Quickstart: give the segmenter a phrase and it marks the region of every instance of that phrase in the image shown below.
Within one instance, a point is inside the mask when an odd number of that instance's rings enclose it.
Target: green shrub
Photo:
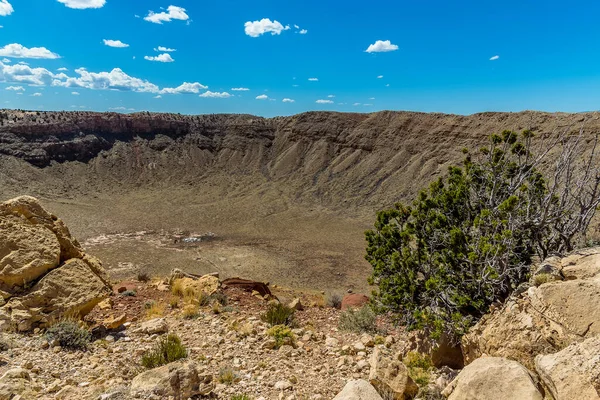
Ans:
[[[408,369],[409,375],[418,386],[423,387],[428,385],[431,377],[431,371],[434,367],[431,359],[428,355],[416,352],[409,352],[402,361],[406,365]]]
[[[71,350],[83,350],[87,349],[91,341],[91,333],[86,329],[80,326],[78,322],[74,320],[64,320],[59,322],[58,322],[47,329],[45,335],[48,341],[57,340],[59,345],[63,348]]]
[[[209,296],[211,302],[216,302],[220,304],[222,306],[227,306],[228,304],[228,299],[226,295],[224,293],[220,292],[216,292]]]
[[[153,349],[144,354],[141,361],[142,365],[147,368],[155,368],[187,357],[187,351],[185,347],[178,336],[174,334],[170,334],[160,339]]]
[[[267,335],[271,337],[275,340],[276,346],[275,344],[275,349],[278,349],[285,344],[293,345],[295,341],[295,336],[291,330],[291,328],[285,325],[276,325],[267,330]]]
[[[327,303],[327,305],[332,308],[339,309],[341,309],[342,302],[342,298],[343,299],[341,295],[337,293],[333,293],[328,296]]]
[[[122,291],[121,296],[128,297],[135,297],[136,295],[136,291],[134,290],[127,290],[123,292]]]
[[[233,369],[229,368],[224,368],[222,369],[221,369],[217,378],[217,381],[222,384],[228,385],[232,385],[240,380],[239,376]]]
[[[375,313],[369,305],[366,305],[357,310],[350,308],[340,314],[339,321],[339,328],[342,330],[357,332],[359,333],[368,332],[372,333],[377,332],[377,318]]]
[[[292,326],[294,322],[294,316],[295,310],[283,304],[279,303],[273,303],[269,305],[269,306],[265,314],[264,313],[261,317],[262,320],[267,323],[271,326],[282,325]]]
[[[137,275],[137,279],[139,282],[143,282],[145,283],[150,281],[151,279],[150,275],[148,272],[140,270]]]
[[[533,283],[535,287],[540,286],[545,283],[551,282],[555,280],[554,276],[550,274],[546,273],[542,273],[535,275],[533,278]]]
[[[239,394],[231,397],[231,400],[251,400],[251,397],[246,394]]]
[[[522,283],[529,279],[529,267],[534,256],[544,259],[550,254],[571,251],[582,238],[600,201],[600,187],[595,181],[600,155],[588,156],[582,147],[587,140],[566,131],[557,137],[540,139],[540,143],[551,144],[537,155],[532,150],[532,133],[526,130],[520,138],[515,132],[505,131],[500,135],[493,135],[488,146],[473,154],[465,149],[466,157],[462,166],[451,166],[446,175],[431,183],[428,189],[422,191],[410,206],[398,202],[392,209],[378,212],[375,229],[365,233],[368,244],[366,258],[373,267],[370,283],[378,286],[373,298],[379,312],[387,312],[410,329],[424,329],[435,339],[445,334],[455,342],[497,302],[502,302]],[[551,168],[549,181],[536,168],[543,161]],[[581,179],[575,187],[572,183],[575,176]],[[555,160],[543,160],[549,153]]]

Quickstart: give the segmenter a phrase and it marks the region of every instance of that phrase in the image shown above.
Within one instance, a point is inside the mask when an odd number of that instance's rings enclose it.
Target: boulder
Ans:
[[[484,357],[476,360],[463,369],[458,375],[442,393],[449,400],[479,400],[502,399],[537,400],[543,400],[544,396],[540,391],[531,373],[519,363],[504,358]]]
[[[364,380],[360,379],[358,380],[351,380],[345,385],[343,389],[333,400],[383,400],[382,398],[371,384]]]
[[[139,328],[133,331],[136,333],[145,333],[149,335],[156,334],[161,334],[169,332],[169,326],[167,322],[164,318],[156,318],[151,320],[143,322]]]
[[[565,258],[548,260],[545,265],[553,262],[552,266],[570,279],[565,281],[554,281],[530,288],[523,294],[510,298],[505,305],[482,318],[461,340],[466,364],[484,355],[510,358],[518,361],[530,369],[534,368],[534,357],[540,354],[551,354],[559,351],[574,342],[600,334],[600,326],[597,322],[600,318],[600,276],[597,272],[600,268],[600,247],[571,254]]]
[[[0,310],[0,329],[15,328],[20,331],[27,331],[37,327],[45,327],[66,315],[73,317],[86,315],[96,305],[111,294],[111,289],[105,272],[99,260],[84,253],[76,239],[72,237],[62,221],[45,210],[35,198],[24,196],[0,204],[0,292],[3,301]]]
[[[370,370],[369,381],[376,389],[381,394],[386,394],[386,398],[390,398],[396,400],[410,399],[416,395],[419,389],[415,382],[409,376],[407,367],[400,361],[398,361],[398,357],[393,357],[389,350],[379,347],[374,350],[370,360],[371,369]]]
[[[34,398],[26,395],[26,392],[30,391],[31,383],[31,378],[29,374],[25,369],[19,368],[16,368],[6,371],[0,379],[0,400],[10,400],[14,398],[13,396],[23,396],[23,398]]]
[[[342,300],[341,306],[341,310],[346,310],[349,308],[360,308],[369,302],[369,298],[362,294],[349,294],[344,296]]]
[[[208,275],[198,278],[191,278],[187,277],[176,279],[172,283],[178,282],[176,283],[180,286],[184,294],[188,292],[199,294],[200,293],[204,293],[207,295],[211,295],[215,293],[220,287],[220,282],[218,278],[212,275]]]
[[[147,398],[151,396],[159,396],[159,398],[167,398],[172,397],[176,400],[184,400],[200,395],[205,396],[211,393],[214,388],[211,375],[199,375],[196,363],[189,361],[178,361],[173,363],[144,372],[136,376],[132,381],[130,391],[131,395],[136,398]]]
[[[300,299],[301,298],[295,298],[289,303],[288,307],[297,311],[303,311],[304,309],[304,307]]]
[[[578,343],[573,344],[558,353],[547,355],[540,355],[534,359],[536,370],[544,384],[555,400],[579,399],[584,400],[600,400],[600,335]]]

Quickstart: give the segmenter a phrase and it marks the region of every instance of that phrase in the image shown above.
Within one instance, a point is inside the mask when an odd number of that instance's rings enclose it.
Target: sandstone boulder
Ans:
[[[504,358],[484,357],[476,360],[463,369],[459,374],[442,393],[449,400],[479,400],[502,399],[537,400],[543,400],[544,396],[539,390],[530,372],[524,367],[518,363]]]
[[[110,295],[111,291],[106,274],[100,262],[82,251],[79,244],[71,235],[62,221],[45,210],[35,198],[24,196],[0,204],[0,291],[3,301],[0,310],[0,330],[12,327],[20,331],[26,331],[38,327],[43,327],[66,315],[76,317],[85,315],[97,304]]]
[[[370,370],[369,381],[376,389],[381,394],[386,393],[386,399],[388,395],[395,400],[400,400],[409,399],[415,396],[418,391],[418,387],[414,381],[409,376],[407,367],[386,349],[378,347],[374,351],[370,360],[371,369]]]
[[[136,398],[147,398],[150,396],[158,396],[158,398],[168,398],[172,397],[176,400],[184,400],[200,395],[205,396],[211,393],[214,388],[211,375],[200,375],[196,363],[189,361],[179,361],[167,365],[144,372],[136,376],[131,383],[131,395]]]
[[[29,374],[25,369],[19,368],[7,370],[0,379],[0,400],[10,400],[18,396],[23,396],[20,398],[34,398],[30,390],[31,382],[31,378]]]
[[[555,354],[538,356],[535,360],[536,371],[555,400],[577,399],[582,400],[600,400],[600,337],[596,336],[580,343],[575,343]]]
[[[570,277],[570,280],[549,282],[537,287],[531,287],[524,293],[508,300],[503,307],[486,316],[463,337],[462,344],[466,364],[484,355],[503,357],[517,360],[529,368],[533,368],[535,355],[555,353],[571,343],[600,334],[600,326],[597,322],[600,318],[600,275],[596,273],[600,268],[600,247],[575,253],[562,259],[552,259],[545,264],[552,262],[555,268],[562,274]]]
[[[145,333],[149,335],[167,333],[169,330],[169,326],[167,322],[164,318],[156,318],[151,320],[143,322],[139,328],[134,331],[136,333]]]
[[[369,302],[369,298],[367,296],[360,294],[349,294],[344,296],[342,300],[341,307],[342,310],[346,310],[349,308],[360,308]]]
[[[360,379],[358,380],[351,380],[347,383],[343,389],[333,400],[382,400],[382,398],[371,384],[364,380]]]

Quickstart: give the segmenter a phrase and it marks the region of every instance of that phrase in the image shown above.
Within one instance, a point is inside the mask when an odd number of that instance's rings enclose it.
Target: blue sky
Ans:
[[[387,109],[467,114],[486,111],[517,111],[528,109],[551,111],[588,111],[600,108],[600,24],[600,1],[538,1],[528,0],[451,2],[439,0],[404,1],[272,0],[237,1],[159,0],[0,0],[0,107],[49,110],[142,111],[180,112],[187,114],[214,113],[248,113],[266,116],[288,115],[311,110],[370,112]]]

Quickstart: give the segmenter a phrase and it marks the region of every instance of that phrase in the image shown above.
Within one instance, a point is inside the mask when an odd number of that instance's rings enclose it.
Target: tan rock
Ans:
[[[517,360],[527,367],[533,368],[535,355],[550,354],[558,351],[573,342],[600,334],[600,326],[597,322],[600,318],[600,275],[594,275],[593,270],[598,267],[600,249],[596,248],[582,253],[576,253],[559,261],[561,271],[570,270],[574,277],[582,277],[571,280],[550,282],[537,287],[532,287],[519,297],[510,299],[502,308],[486,316],[463,337],[462,344],[466,364],[483,355],[499,356]]]
[[[140,333],[145,333],[150,335],[155,334],[160,334],[165,333],[169,331],[169,326],[167,322],[164,318],[156,318],[151,320],[143,322],[140,327],[135,331]]]
[[[178,400],[184,400],[199,395],[208,395],[214,388],[211,375],[199,375],[196,363],[189,361],[179,361],[167,365],[144,372],[136,376],[132,381],[130,390],[132,395],[139,398],[145,398],[150,395],[160,396],[160,398],[167,398],[171,396]]]
[[[360,379],[361,380],[351,380],[345,385],[343,389],[333,400],[383,400],[382,398],[375,389],[370,383],[364,380]]]
[[[536,371],[555,400],[567,400],[571,399],[586,400],[595,400],[600,399],[600,335],[579,343],[575,343],[557,353],[548,355],[541,355],[535,358]]]
[[[0,400],[10,400],[14,398],[13,396],[23,395],[31,389],[31,378],[29,374],[25,369],[19,368],[7,370],[0,379]],[[27,398],[33,398],[28,396]]]
[[[296,298],[290,302],[288,306],[290,308],[295,310],[300,311],[304,310],[304,307],[300,299],[301,298]]]
[[[127,322],[127,317],[126,313],[116,317],[115,316],[105,319],[103,322],[104,327],[109,330],[113,330],[118,328],[126,322]]]
[[[381,394],[389,394],[392,399],[399,400],[410,399],[416,395],[418,391],[418,386],[409,376],[407,367],[386,349],[379,348],[375,348],[370,360],[371,370],[370,369],[369,381],[377,390]]]
[[[219,289],[220,285],[219,279],[211,275],[206,275],[208,276],[203,276],[197,279],[194,279],[186,277],[175,280],[181,287],[184,294],[189,292],[198,294],[203,293],[210,295],[214,293]]]
[[[482,357],[465,367],[446,389],[441,393],[450,400],[480,400],[503,399],[536,400],[543,400],[544,396],[538,389],[531,373],[524,367],[518,363],[504,358]]]

